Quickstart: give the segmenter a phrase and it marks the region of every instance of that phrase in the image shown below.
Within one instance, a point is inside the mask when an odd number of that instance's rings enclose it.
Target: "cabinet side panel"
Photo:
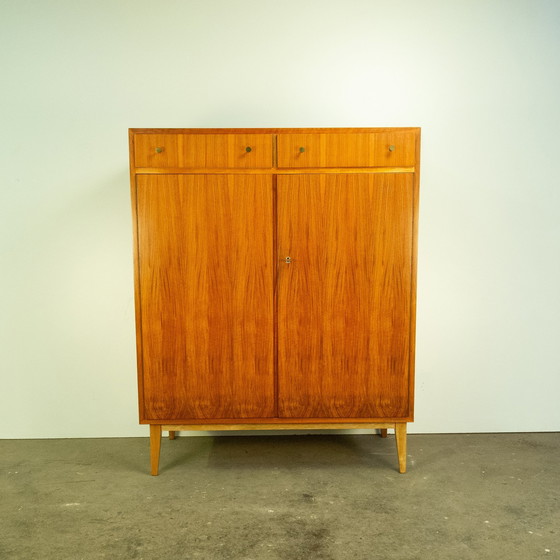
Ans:
[[[412,280],[411,291],[411,305],[410,328],[411,336],[409,393],[410,415],[413,420],[414,416],[415,390],[415,365],[416,343],[416,321],[417,299],[417,277],[418,243],[419,211],[420,156],[421,138],[421,132],[418,128],[415,132],[415,169],[413,187],[413,222],[412,227],[413,245],[411,269]]]
[[[281,264],[278,293],[278,364],[280,417],[404,418],[409,416],[409,374],[410,340],[413,186],[413,174],[329,175],[285,175],[278,178],[278,240],[279,256],[290,255],[291,264]]]
[[[260,418],[274,416],[273,278],[272,271],[272,180],[271,176],[195,175],[144,175],[137,178],[140,303],[142,317],[143,379],[145,420],[170,420],[180,418]]]
[[[136,137],[132,130],[129,129],[129,153],[130,175],[130,186],[133,234],[134,285],[135,315],[137,370],[139,413],[140,420],[144,417],[143,403],[142,362],[141,318],[140,305],[139,271],[138,267],[139,259],[138,250],[137,207],[137,190],[135,168],[135,141]]]

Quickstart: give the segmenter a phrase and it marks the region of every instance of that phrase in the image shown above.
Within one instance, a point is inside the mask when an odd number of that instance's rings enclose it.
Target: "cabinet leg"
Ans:
[[[176,435],[175,431],[171,431],[170,429],[169,434],[169,438],[170,440],[174,440],[176,436]]]
[[[406,447],[407,439],[407,423],[395,423],[395,435],[399,466],[399,473],[406,473],[406,461],[407,457],[406,453],[407,451]]]
[[[380,429],[380,434],[379,434],[381,438],[387,438],[388,432],[388,430],[386,429]]]
[[[162,430],[160,425],[150,425],[150,449],[151,469],[151,473],[154,477],[158,475],[161,441],[161,436]]]

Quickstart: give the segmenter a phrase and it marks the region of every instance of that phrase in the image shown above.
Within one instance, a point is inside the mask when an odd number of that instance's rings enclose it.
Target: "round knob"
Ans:
[[[299,150],[300,153],[304,153],[305,151],[305,147],[300,147]]]
[[[389,145],[388,149],[389,149],[390,152],[393,152],[395,149],[395,145]]]
[[[156,153],[162,153],[164,150],[164,148],[162,147],[156,147],[155,150]]]
[[[249,146],[248,146],[245,148],[246,152],[251,152],[252,150],[253,149]]]

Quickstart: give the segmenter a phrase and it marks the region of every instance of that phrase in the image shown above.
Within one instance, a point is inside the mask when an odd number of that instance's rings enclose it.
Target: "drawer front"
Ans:
[[[278,167],[282,168],[329,167],[400,167],[413,166],[415,159],[415,136],[413,132],[397,131],[396,132],[362,133],[292,134],[279,134],[278,139]]]
[[[270,168],[272,164],[272,135],[266,134],[136,134],[134,141],[135,167],[160,168]]]

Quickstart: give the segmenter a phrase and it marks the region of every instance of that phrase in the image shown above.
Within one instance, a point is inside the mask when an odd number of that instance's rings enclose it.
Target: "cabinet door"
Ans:
[[[413,174],[304,174],[278,177],[277,193],[279,274],[278,303],[278,365],[279,415],[285,417],[328,418],[402,418],[409,415],[409,355],[410,351],[413,230]],[[289,265],[281,260],[288,256],[292,259]]]
[[[139,302],[141,317],[141,345],[142,367],[140,377],[141,420],[172,420],[269,417],[275,415],[273,316],[273,214],[272,177],[260,175],[139,175],[137,179],[137,203]]]

